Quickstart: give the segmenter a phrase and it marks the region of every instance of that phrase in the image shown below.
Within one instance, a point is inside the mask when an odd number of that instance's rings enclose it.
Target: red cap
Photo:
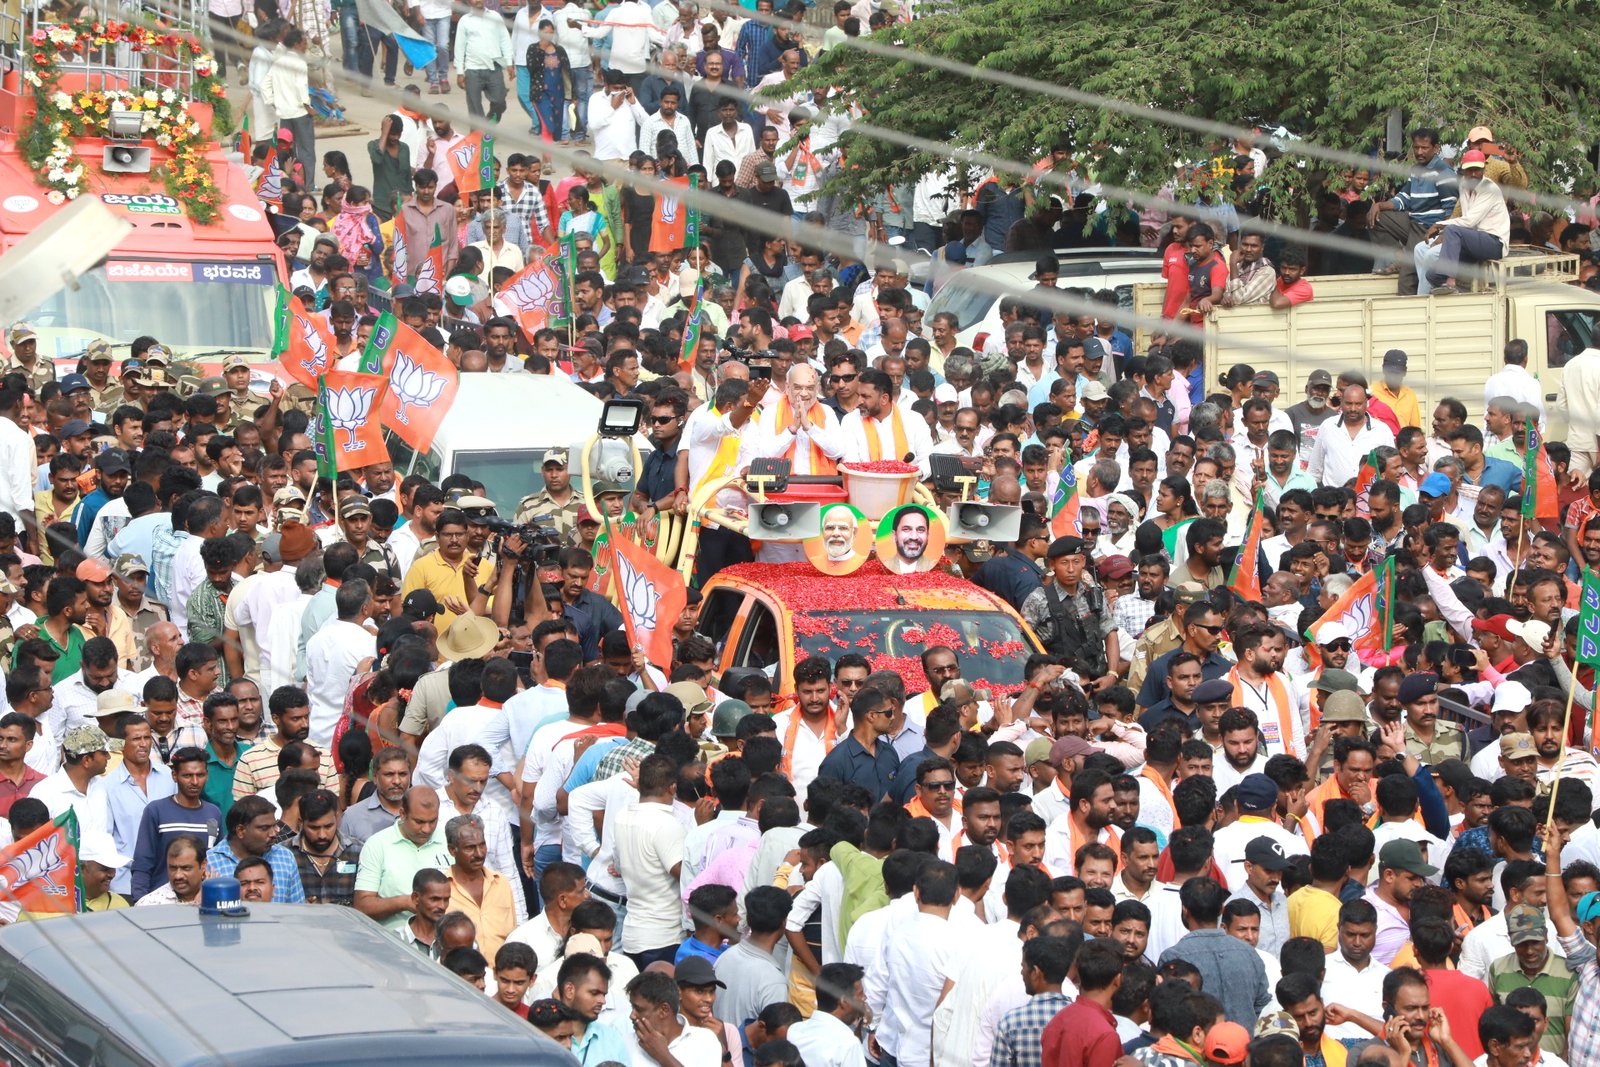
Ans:
[[[280,142],[292,144],[294,141],[294,136],[292,131],[285,127],[281,127],[277,130],[276,139]]]
[[[791,341],[803,338],[811,339],[815,337],[815,331],[809,326],[796,324],[787,328],[788,336]]]
[[[586,505],[581,506],[576,521],[579,523],[598,523],[599,520],[589,509]]]
[[[1483,152],[1475,149],[1470,149],[1461,154],[1459,169],[1480,169],[1486,167],[1487,157]]]
[[[1231,1021],[1216,1024],[1206,1033],[1203,1050],[1207,1059],[1216,1064],[1233,1065],[1243,1064],[1246,1060],[1250,1034],[1242,1025]]]
[[[1512,640],[1517,636],[1510,631],[1510,624],[1514,621],[1514,617],[1508,614],[1499,614],[1486,619],[1473,619],[1471,625],[1474,632],[1490,632],[1508,641]]]

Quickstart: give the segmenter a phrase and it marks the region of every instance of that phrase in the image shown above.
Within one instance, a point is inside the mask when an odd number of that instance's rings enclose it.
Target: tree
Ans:
[[[1600,94],[1600,55],[1582,45],[1590,28],[1577,6],[1534,0],[1364,0],[1332,5],[1322,0],[1244,0],[1224,5],[1188,0],[1136,4],[1120,0],[961,0],[958,8],[890,27],[869,40],[1134,104],[1237,125],[1282,126],[1308,142],[1355,152],[1374,152],[1392,110],[1399,108],[1407,126],[1439,126],[1447,143],[1460,141],[1472,125],[1491,125],[1500,141],[1520,147],[1537,188],[1579,194],[1592,188],[1595,133],[1588,120]],[[1176,165],[1231,157],[1225,138],[1177,128],[1142,115],[1083,105],[845,46],[827,51],[799,77],[819,94],[837,87],[826,107],[858,107],[863,121],[922,139],[1032,162],[1060,140],[1072,145],[1075,165],[1096,180],[1154,195],[1173,179]],[[842,139],[849,165],[830,181],[829,190],[855,200],[952,166],[946,154],[891,144],[854,130]],[[1295,155],[1291,142],[1284,160],[1265,175],[1276,202],[1306,202],[1305,188],[1339,182],[1343,167]],[[1194,199],[1198,190],[1186,180],[1177,191],[1178,199]],[[968,168],[969,186],[987,172]]]

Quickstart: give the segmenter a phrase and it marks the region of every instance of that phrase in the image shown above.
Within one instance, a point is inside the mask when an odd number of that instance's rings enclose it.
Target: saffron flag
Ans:
[[[1364,457],[1358,473],[1355,487],[1357,512],[1360,517],[1370,519],[1370,505],[1369,501],[1371,488],[1377,478],[1379,469],[1377,456],[1375,450]],[[1259,515],[1260,502],[1258,497],[1257,511]]]
[[[704,317],[701,305],[703,294],[703,279],[698,281],[685,321],[680,349],[679,369],[685,373],[692,373],[694,368],[704,324]]]
[[[379,398],[388,385],[382,376],[354,371],[329,371],[318,377],[318,399],[315,414],[308,431],[318,458],[318,474],[336,480],[339,472],[386,461],[389,457],[383,438],[381,421],[370,416],[380,408]]]
[[[658,193],[655,198],[655,211],[651,221],[651,233],[649,247],[651,253],[671,253],[686,246],[688,216],[687,205],[681,196]],[[686,177],[666,179],[671,184],[687,188],[691,180]]]
[[[681,574],[657,558],[622,529],[615,529],[612,537],[616,584],[618,598],[631,647],[643,649],[649,662],[662,667],[673,662],[672,631],[687,603],[685,579]]]
[[[1056,487],[1048,508],[1052,537],[1081,536],[1080,501],[1077,491],[1074,468],[1069,464],[1064,466],[1057,480]]]
[[[480,130],[467,136],[448,150],[447,157],[458,193],[462,196],[493,188],[494,139]]]
[[[427,252],[410,279],[414,293],[419,295],[429,293],[443,293],[445,268],[444,255],[444,240],[441,227],[436,223],[435,231]]]
[[[287,374],[298,383],[315,387],[318,376],[332,368],[335,343],[332,334],[320,318],[306,311],[300,299],[280,285],[278,291],[274,344],[274,351]]]
[[[441,352],[391,313],[384,313],[374,326],[359,366],[360,372],[384,377],[389,384],[377,402],[380,424],[393,432],[419,453],[427,452],[459,389],[459,371]]]
[[[535,250],[525,268],[508,280],[496,295],[496,301],[515,318],[530,343],[536,332],[566,318],[559,265],[557,261]]]
[[[283,174],[275,153],[271,153],[268,158],[268,163],[256,180],[255,191],[259,199],[276,210],[282,208]]]
[[[1392,595],[1394,561],[1392,556],[1358,579],[1329,608],[1326,612],[1307,628],[1306,636],[1315,642],[1317,633],[1324,624],[1337,621],[1351,634],[1354,653],[1374,656],[1387,651],[1392,645],[1393,616]]]
[[[1236,557],[1227,586],[1243,599],[1260,602],[1262,594],[1259,566],[1259,552],[1264,526],[1264,503],[1263,494],[1259,489],[1256,494],[1254,510],[1247,535]]]
[[[419,70],[434,62],[437,56],[437,47],[405,20],[393,5],[383,0],[356,0],[356,7],[361,21],[371,32],[391,35],[411,65]]]
[[[76,812],[70,808],[60,816],[44,824],[0,853],[0,894],[18,903],[23,911],[35,913],[70,914],[81,910],[82,886],[78,868],[79,828]]]
[[[1524,459],[1524,476],[1521,514],[1525,520],[1558,519],[1560,512],[1559,497],[1553,467],[1545,449],[1542,435],[1533,419],[1526,421],[1526,449]]]

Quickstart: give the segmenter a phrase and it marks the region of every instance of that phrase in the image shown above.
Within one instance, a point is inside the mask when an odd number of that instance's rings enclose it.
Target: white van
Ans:
[[[958,320],[958,344],[980,351],[987,338],[1002,329],[999,313],[1000,298],[1008,294],[1021,295],[1034,287],[1031,277],[1037,260],[1045,253],[1002,254],[983,266],[960,270],[934,295],[924,315],[924,323],[940,312],[952,312]],[[1161,258],[1153,248],[1077,248],[1054,251],[1060,263],[1058,287],[1114,290],[1120,307],[1128,311],[1133,305],[1133,288],[1136,284],[1160,281]]]

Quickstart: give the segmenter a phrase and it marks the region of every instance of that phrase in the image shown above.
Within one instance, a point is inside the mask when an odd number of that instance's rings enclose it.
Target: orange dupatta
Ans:
[[[831,476],[837,473],[836,461],[825,454],[815,440],[810,439],[810,474]],[[774,412],[774,426],[778,432],[782,433],[794,417],[792,408],[786,395],[779,399]],[[826,414],[821,403],[814,403],[806,416],[806,421],[818,429],[826,428]],[[793,460],[796,456],[798,441],[796,437],[782,455]]]
[[[888,458],[901,461],[910,452],[908,440],[899,405],[894,404],[890,417],[896,454]],[[863,427],[866,433],[868,452],[870,461],[877,461],[885,458],[882,454],[881,436],[878,425],[882,420],[871,417],[871,425],[867,425],[869,417],[863,414]]]

